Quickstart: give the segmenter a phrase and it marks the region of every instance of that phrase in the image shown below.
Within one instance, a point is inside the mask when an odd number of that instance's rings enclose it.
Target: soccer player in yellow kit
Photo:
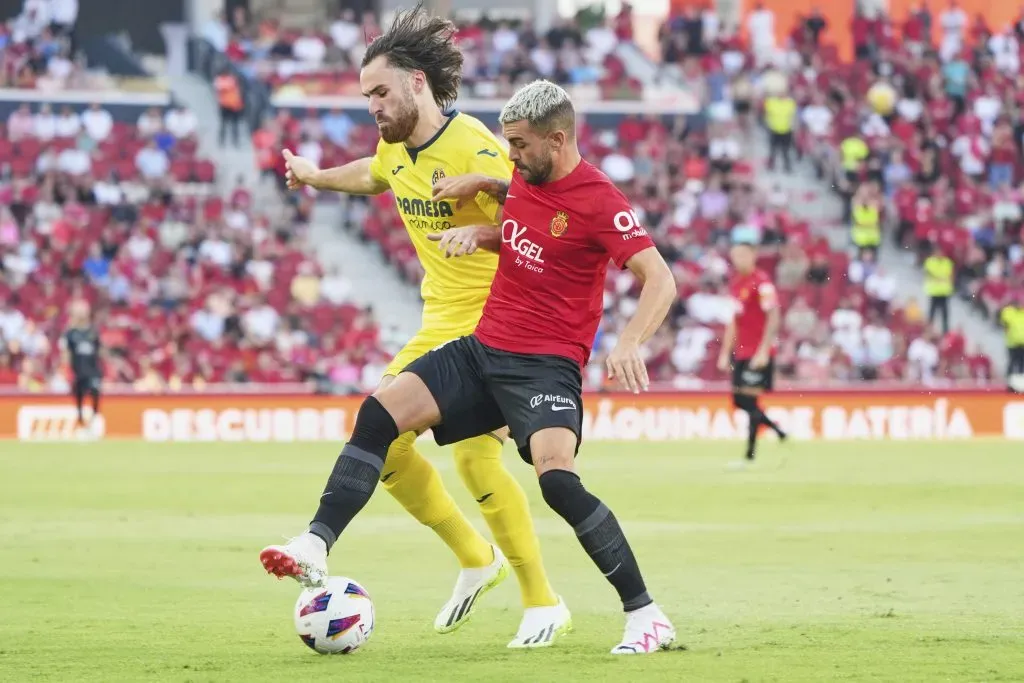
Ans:
[[[511,179],[512,165],[496,137],[479,120],[461,113],[445,111],[455,103],[461,79],[462,55],[452,40],[453,24],[417,9],[399,13],[389,31],[369,45],[359,80],[382,136],[374,156],[331,169],[318,170],[312,163],[285,150],[289,186],[367,195],[391,191],[425,272],[421,292],[424,302],[421,329],[395,357],[380,384],[384,387],[412,361],[443,344],[473,332],[480,317],[497,265],[497,255],[482,250],[468,257],[448,260],[427,237],[461,225],[496,225],[501,207],[495,199],[481,192],[473,202],[432,201],[434,186],[446,177],[473,173]],[[548,584],[525,493],[501,461],[503,434],[491,434],[458,443],[453,448],[458,473],[475,498],[499,548],[494,548],[469,522],[448,493],[433,465],[415,448],[416,433],[406,433],[391,445],[379,481],[418,521],[434,530],[456,555],[462,567],[452,596],[435,618],[435,629],[443,634],[455,630],[470,617],[477,598],[505,578],[510,563],[519,581],[525,612],[519,631],[508,647],[544,647],[572,626],[570,613]],[[336,539],[331,532],[311,524],[310,532],[284,545],[267,548],[260,556],[269,573],[292,576],[306,585],[317,585],[326,577],[326,555]]]

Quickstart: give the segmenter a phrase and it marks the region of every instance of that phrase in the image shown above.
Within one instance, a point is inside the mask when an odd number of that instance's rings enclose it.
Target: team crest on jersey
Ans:
[[[433,170],[432,181],[432,185],[437,184],[438,182],[446,177],[445,171],[440,167]]]
[[[551,235],[557,238],[566,232],[569,218],[567,213],[563,211],[557,211],[550,224],[550,231]]]

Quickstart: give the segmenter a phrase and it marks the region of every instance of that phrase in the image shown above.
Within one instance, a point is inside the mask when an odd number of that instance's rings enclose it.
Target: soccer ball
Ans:
[[[323,587],[306,589],[300,595],[294,608],[294,620],[298,635],[308,647],[321,654],[350,654],[366,643],[373,632],[375,616],[373,604],[366,590],[351,578],[336,576],[329,578]]]

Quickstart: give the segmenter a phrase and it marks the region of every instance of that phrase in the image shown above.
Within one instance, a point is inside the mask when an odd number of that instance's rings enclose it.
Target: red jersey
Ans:
[[[566,178],[539,186],[527,184],[515,171],[504,207],[498,268],[475,335],[485,346],[514,353],[555,355],[571,359],[583,366],[587,363],[602,315],[607,266],[610,259],[621,269],[633,255],[655,245],[641,224],[627,199],[601,171],[584,160]]]
[[[767,313],[778,306],[778,299],[775,287],[767,274],[761,270],[756,270],[746,275],[735,274],[730,284],[730,293],[735,303],[735,314],[734,319],[736,336],[733,354],[737,360],[748,360],[753,357],[763,339],[767,322]],[[773,357],[776,349],[773,344],[770,353]]]

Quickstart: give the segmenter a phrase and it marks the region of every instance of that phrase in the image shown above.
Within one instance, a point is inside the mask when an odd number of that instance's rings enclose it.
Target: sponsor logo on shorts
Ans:
[[[577,406],[574,401],[564,396],[547,394],[539,394],[532,397],[530,401],[530,406],[535,409],[544,404],[550,404],[551,410],[555,412],[567,410],[577,410]]]
[[[763,374],[760,372],[747,370],[742,373],[741,377],[743,381],[748,384],[754,384],[759,383],[763,381]]]

